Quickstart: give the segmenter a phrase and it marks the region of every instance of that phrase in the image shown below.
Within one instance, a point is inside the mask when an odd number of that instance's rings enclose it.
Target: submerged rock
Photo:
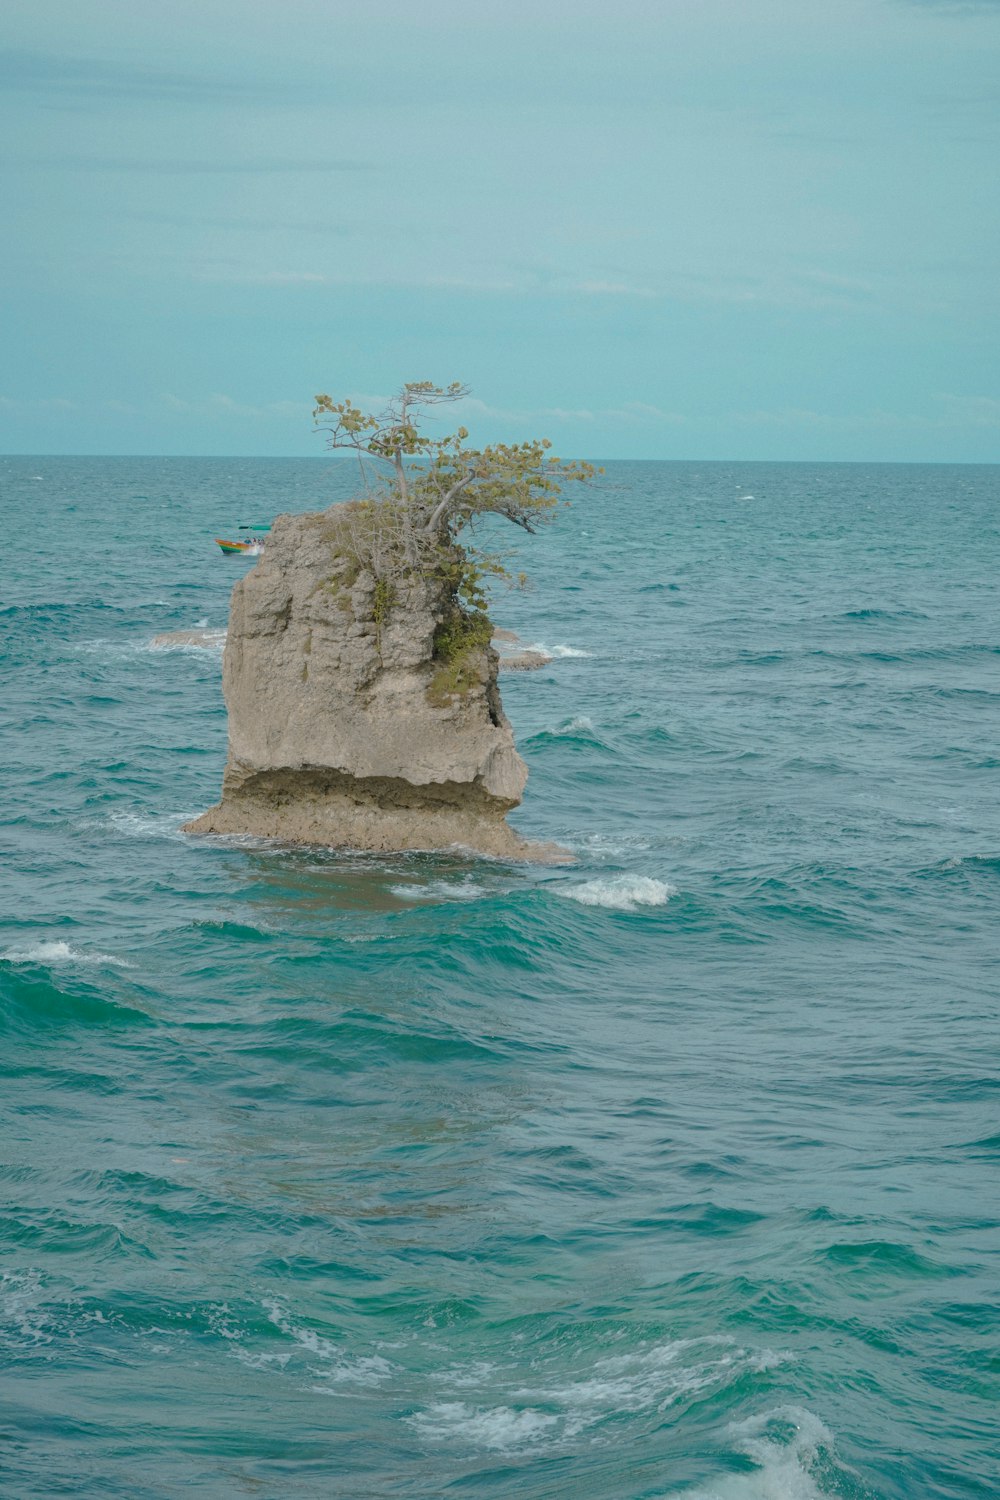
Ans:
[[[492,643],[499,651],[499,670],[529,671],[541,668],[551,663],[552,657],[545,651],[532,647],[526,647],[516,632],[503,628],[493,628]]]
[[[505,654],[501,654],[499,658],[499,670],[520,671],[528,671],[537,670],[551,663],[552,657],[544,652],[531,649]]]
[[[338,506],[326,512],[280,517],[261,560],[233,588],[222,682],[229,715],[229,747],[220,803],[186,826],[186,832],[209,834],[250,834],[299,842],[381,851],[438,849],[458,844],[495,856],[544,859],[565,857],[563,850],[526,842],[506,824],[505,813],[519,804],[527,777],[497,690],[498,655],[491,645],[476,643],[443,661],[441,628],[452,608],[448,587],[435,579],[411,578],[388,600],[343,547]]]
[[[166,650],[187,648],[220,649],[225,645],[226,631],[221,629],[202,627],[193,627],[189,629],[163,632],[154,636],[150,644],[153,648]]]

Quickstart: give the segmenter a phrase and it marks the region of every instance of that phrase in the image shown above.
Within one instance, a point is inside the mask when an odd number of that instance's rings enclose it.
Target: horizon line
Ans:
[[[898,459],[786,458],[632,457],[581,457],[573,461],[597,464],[641,463],[714,464],[761,464],[918,467],[1000,467],[1000,459]],[[305,454],[189,453],[86,453],[0,452],[0,462],[11,459],[38,460],[66,459],[103,461],[111,459],[284,462],[357,462],[356,456],[338,453]]]

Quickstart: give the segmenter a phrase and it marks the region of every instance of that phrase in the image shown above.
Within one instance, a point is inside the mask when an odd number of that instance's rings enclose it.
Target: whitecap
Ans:
[[[0,1271],[0,1335],[5,1343],[14,1342],[22,1346],[51,1342],[51,1336],[47,1329],[47,1321],[44,1310],[45,1293],[40,1272],[33,1268],[18,1272]]]
[[[403,900],[412,901],[446,902],[479,900],[492,894],[489,888],[470,879],[466,878],[459,882],[443,880],[432,881],[425,884],[403,884],[390,886],[390,893]]]
[[[116,831],[129,837],[148,838],[183,838],[180,825],[197,815],[193,812],[150,815],[121,810],[109,813],[107,821]]]
[[[132,657],[152,649],[150,643],[144,640],[110,640],[103,637],[90,640],[81,640],[72,643],[67,649],[86,655],[94,655],[118,659]]]
[[[207,651],[220,651],[225,645],[227,632],[224,627],[207,627],[203,621],[199,624],[186,630],[163,632],[153,637],[147,644],[146,649],[157,652],[167,651],[193,653],[201,653]]]
[[[592,734],[596,732],[594,722],[588,717],[583,715],[575,716],[556,728],[548,731],[543,731],[555,736],[568,736],[583,733]]]
[[[133,965],[126,960],[111,954],[81,952],[63,940],[49,940],[35,943],[23,949],[10,949],[0,953],[0,958],[12,963],[35,963],[49,965],[67,963],[82,965],[101,964],[130,969]]]
[[[773,1409],[741,1422],[731,1424],[726,1430],[726,1435],[735,1451],[756,1464],[757,1468],[749,1474],[729,1475],[706,1486],[665,1493],[660,1500],[820,1500],[828,1491],[825,1485],[821,1486],[817,1476],[819,1469],[828,1472],[833,1461],[834,1439],[821,1420],[805,1408],[786,1406]]]
[[[520,649],[526,652],[534,652],[554,658],[591,658],[594,653],[562,643],[550,647],[542,643],[537,642]]]
[[[435,1377],[465,1398],[433,1403],[407,1419],[427,1442],[469,1445],[485,1449],[515,1451],[544,1444],[549,1449],[626,1413],[659,1412],[785,1362],[790,1354],[744,1348],[726,1336],[715,1335],[691,1339],[668,1339],[618,1354],[606,1355],[576,1369],[553,1371],[551,1360],[532,1361],[532,1384],[515,1386],[491,1365],[477,1361],[465,1367],[453,1366]]]
[[[369,1388],[379,1386],[393,1374],[395,1367],[381,1355],[350,1355],[331,1340],[308,1328],[298,1326],[291,1319],[286,1308],[280,1302],[265,1300],[262,1304],[267,1312],[269,1321],[284,1334],[292,1339],[297,1349],[311,1356],[320,1363],[309,1366],[310,1374],[324,1383],[311,1385],[309,1389],[320,1394],[333,1394],[337,1386],[348,1384]]]
[[[624,833],[617,834],[592,832],[572,835],[563,835],[563,841],[571,847],[586,853],[596,859],[603,859],[619,857],[637,850],[648,851],[651,847],[650,837],[638,834]]]
[[[229,1306],[225,1304],[215,1310],[210,1310],[209,1321],[213,1331],[230,1345],[233,1356],[248,1368],[258,1371],[263,1371],[274,1368],[283,1370],[292,1357],[292,1350],[270,1351],[253,1351],[244,1345],[244,1331],[229,1320]]]
[[[497,1373],[498,1367],[494,1362],[487,1360],[476,1360],[467,1365],[454,1365],[445,1370],[431,1372],[432,1379],[448,1386],[461,1389],[483,1385]]]
[[[561,889],[561,893],[583,904],[627,911],[632,911],[640,907],[652,907],[666,905],[670,898],[677,893],[677,888],[667,882],[643,875],[620,874],[586,882],[579,885],[569,885]]]
[[[528,1409],[516,1410],[507,1406],[473,1407],[463,1402],[435,1403],[426,1410],[406,1419],[427,1442],[458,1441],[494,1451],[512,1451],[532,1445],[548,1434],[558,1423],[557,1416]]]
[[[577,1376],[562,1385],[513,1390],[513,1399],[557,1403],[566,1413],[566,1435],[574,1435],[613,1412],[638,1411],[654,1407],[661,1412],[680,1401],[694,1397],[748,1371],[759,1372],[783,1363],[788,1356],[769,1350],[749,1351],[722,1335],[691,1339],[667,1340],[639,1350],[598,1359],[583,1377]]]

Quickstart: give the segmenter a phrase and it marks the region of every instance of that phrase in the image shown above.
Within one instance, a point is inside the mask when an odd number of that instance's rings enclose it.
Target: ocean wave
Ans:
[[[602,737],[591,718],[585,715],[574,715],[559,724],[540,729],[525,738],[524,745],[540,747],[546,746],[571,748],[575,745],[590,746],[603,750],[610,754],[615,753]]]
[[[310,1385],[309,1390],[321,1394],[334,1394],[336,1388],[345,1384],[369,1388],[379,1387],[395,1373],[395,1366],[381,1355],[354,1355],[346,1353],[343,1348],[309,1328],[294,1323],[282,1303],[265,1300],[262,1304],[268,1316],[268,1321],[284,1335],[292,1340],[296,1351],[306,1355],[319,1362],[308,1367],[311,1376],[320,1378],[323,1383]]]
[[[972,854],[968,855],[949,857],[933,868],[934,873],[948,873],[959,871],[967,873],[993,875],[1000,874],[1000,855],[988,855]]]
[[[624,1353],[601,1357],[583,1368],[557,1374],[540,1382],[498,1389],[488,1366],[479,1393],[480,1399],[441,1400],[406,1419],[426,1443],[468,1446],[509,1453],[557,1445],[609,1421],[619,1422],[624,1414],[660,1413],[787,1362],[788,1353],[743,1348],[724,1335],[662,1341]],[[453,1368],[441,1376],[444,1382],[464,1391],[478,1382]]]
[[[704,1487],[666,1492],[660,1500],[821,1500],[821,1496],[845,1494],[842,1481],[850,1473],[834,1457],[835,1442],[829,1430],[817,1416],[800,1406],[782,1406],[729,1426],[725,1433],[734,1453],[756,1465],[751,1474],[729,1475]],[[850,1492],[871,1495],[872,1491],[851,1485]]]
[[[564,834],[561,840],[569,847],[581,853],[585,853],[596,860],[619,857],[637,850],[646,851],[651,848],[651,841],[649,837],[642,834],[583,832],[576,834]]]
[[[64,600],[41,600],[30,603],[6,605],[0,608],[0,618],[15,618],[23,616],[27,618],[46,617],[60,618],[89,610],[98,610],[110,613],[125,614],[124,608],[118,605],[108,604],[103,600],[94,598],[68,602]]]
[[[536,652],[556,659],[585,658],[592,658],[594,653],[562,643],[550,646],[540,642],[536,642],[522,648],[525,652]]]
[[[52,1337],[45,1309],[45,1291],[40,1271],[32,1268],[25,1271],[12,1272],[0,1271],[0,1339],[5,1346],[24,1348],[50,1342]]]
[[[390,893],[405,901],[412,902],[424,901],[437,902],[473,901],[482,899],[497,893],[492,889],[467,877],[460,881],[436,880],[421,884],[403,884],[390,886]]]
[[[200,622],[192,628],[159,633],[148,642],[146,649],[156,652],[169,652],[196,653],[221,651],[225,645],[227,634],[226,627],[207,627],[206,623]]]
[[[65,964],[88,965],[109,965],[122,968],[132,968],[132,964],[127,960],[111,954],[82,952],[62,940],[42,940],[23,949],[10,949],[0,952],[0,959],[15,964],[37,964],[52,965]]]
[[[857,620],[901,620],[924,619],[930,618],[926,612],[902,608],[898,609],[888,609],[876,607],[862,607],[856,609],[844,611],[841,615],[833,618]]]
[[[143,838],[168,838],[185,840],[186,836],[181,833],[181,824],[197,815],[193,811],[162,814],[143,814],[122,810],[108,813],[105,827],[108,823],[119,833],[128,837]]]
[[[677,888],[669,883],[648,876],[620,874],[615,876],[600,878],[562,889],[561,893],[582,904],[626,911],[633,911],[640,907],[654,907],[666,905],[670,898],[677,893]]]
[[[556,1416],[529,1409],[516,1410],[506,1406],[476,1408],[464,1402],[440,1402],[407,1419],[426,1442],[460,1442],[469,1446],[497,1451],[516,1451],[535,1444],[558,1426],[560,1420]]]

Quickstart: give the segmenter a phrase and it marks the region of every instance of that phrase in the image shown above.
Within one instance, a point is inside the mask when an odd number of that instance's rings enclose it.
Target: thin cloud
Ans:
[[[582,280],[570,284],[566,287],[567,291],[587,296],[600,297],[606,296],[621,297],[653,298],[657,296],[656,292],[646,286],[636,286],[622,281]]]
[[[130,99],[174,101],[186,103],[217,103],[222,98],[258,97],[258,89],[222,76],[207,77],[167,71],[95,58],[85,59],[47,53],[7,49],[0,51],[0,89],[13,92],[52,94],[77,100]]]
[[[375,274],[326,274],[269,269],[265,270],[239,269],[231,262],[203,264],[195,273],[197,279],[239,284],[274,285],[301,283],[323,284],[340,288],[357,287],[392,290],[411,289],[481,295],[548,297],[625,298],[655,299],[663,295],[646,286],[617,281],[558,278],[498,274],[492,277],[439,274],[408,276],[383,276]]]
[[[967,431],[971,428],[1000,429],[1000,398],[979,395],[963,396],[941,393],[934,397],[942,409],[939,415],[908,412],[891,412],[880,408],[856,413],[832,413],[802,408],[766,409],[730,413],[730,419],[742,426],[832,432],[875,431],[933,431],[938,432]]]
[[[234,215],[160,212],[156,211],[126,210],[118,214],[119,218],[137,222],[184,227],[235,229],[242,231],[258,231],[272,233],[277,229],[288,232],[315,234],[347,238],[357,236],[361,231],[358,226],[349,226],[320,220],[310,221],[298,221],[272,218],[257,218]],[[94,208],[93,212],[107,218],[107,207],[103,204]],[[380,227],[380,235],[386,232]]]
[[[235,277],[232,279],[255,285],[314,285],[327,283],[328,278],[322,274],[313,272],[294,272],[273,270],[266,272]]]
[[[1000,428],[1000,398],[975,395],[971,396],[960,396],[952,394],[942,393],[935,398],[944,404],[946,413],[945,421],[950,425],[956,425],[995,428]]]
[[[300,419],[311,413],[311,405],[303,401],[279,400],[258,405],[242,402],[225,393],[215,393],[203,400],[189,400],[165,391],[161,398],[162,405],[169,412],[185,416],[263,420],[276,417],[281,418],[293,417]]]
[[[31,399],[16,399],[0,394],[0,408],[11,412],[34,413],[64,413],[80,410],[79,402],[63,397],[54,397]]]
[[[631,401],[615,407],[582,408],[545,407],[539,408],[507,409],[494,406],[474,397],[470,397],[456,404],[454,409],[458,415],[522,424],[548,420],[590,425],[601,422],[628,423],[646,425],[685,425],[691,420],[685,414],[665,410],[644,402]]]
[[[357,160],[337,159],[322,160],[286,159],[248,161],[201,161],[186,159],[146,159],[96,156],[84,157],[10,158],[2,164],[9,168],[28,170],[47,169],[71,172],[116,172],[146,175],[210,175],[315,174],[324,175],[375,170],[372,163]]]
[[[901,0],[906,4],[927,10],[937,10],[960,14],[1000,16],[1000,0]]]

